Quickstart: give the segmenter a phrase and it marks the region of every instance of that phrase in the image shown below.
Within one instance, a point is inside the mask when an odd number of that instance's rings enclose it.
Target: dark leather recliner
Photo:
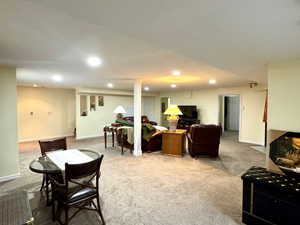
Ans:
[[[188,149],[191,156],[194,157],[201,155],[209,155],[213,157],[218,157],[221,132],[222,132],[221,126],[215,125],[205,125],[195,124],[190,127],[190,132],[188,135]]]

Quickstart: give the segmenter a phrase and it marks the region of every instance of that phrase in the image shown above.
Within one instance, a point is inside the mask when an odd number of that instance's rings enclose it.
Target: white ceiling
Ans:
[[[300,57],[300,0],[294,0],[190,0],[186,1],[178,0],[63,0],[0,0],[0,63],[18,67],[18,81],[22,84],[31,84],[35,83],[45,86],[72,87],[105,87],[107,82],[113,82],[118,89],[131,89],[133,79],[140,79],[153,90],[168,90],[171,83],[177,83],[179,88],[183,89],[208,87],[207,81],[213,78],[218,80],[217,86],[235,86],[245,84],[250,81],[266,82],[266,67],[268,62],[284,60]],[[89,55],[98,55],[103,59],[103,65],[96,69],[86,67],[85,60]],[[59,84],[52,81],[51,76],[58,73],[65,79]],[[170,72],[175,69],[182,71],[182,76],[178,78],[170,77]]]

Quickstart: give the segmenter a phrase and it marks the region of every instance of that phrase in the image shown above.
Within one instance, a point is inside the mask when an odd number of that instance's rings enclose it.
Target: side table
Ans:
[[[180,129],[175,130],[177,131],[164,131],[162,134],[162,154],[177,156],[182,156],[185,154],[186,140],[186,130]]]
[[[104,126],[103,130],[104,132],[104,138],[105,144],[105,148],[107,148],[107,133],[111,133],[112,137],[112,147],[114,147],[115,138],[115,134],[117,137],[117,127],[111,126]]]

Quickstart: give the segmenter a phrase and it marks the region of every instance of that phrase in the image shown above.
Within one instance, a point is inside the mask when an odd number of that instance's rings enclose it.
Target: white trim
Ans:
[[[131,91],[113,90],[108,88],[104,89],[85,88],[84,88],[77,88],[76,90],[76,94],[79,95],[106,95],[129,96],[134,96],[134,92],[132,91]],[[153,97],[160,96],[159,93],[151,92],[144,92],[143,91],[142,96],[148,96]]]
[[[267,150],[264,146],[258,145],[252,145],[254,146],[250,146],[250,148],[256,151],[266,154]]]
[[[262,146],[264,146],[264,144],[253,142],[245,140],[240,139],[239,142],[244,143],[255,145]]]
[[[16,173],[18,174],[9,175],[9,176],[0,177],[0,182],[3,182],[15,179],[19,177],[20,177],[20,173]]]
[[[142,140],[141,135],[142,126],[141,125],[141,115],[142,95],[142,89],[141,91],[142,85],[142,81],[140,80],[136,80],[134,84],[134,128],[134,146],[133,155],[136,156],[140,156],[142,155],[141,144]]]
[[[225,131],[224,122],[224,116],[225,112],[224,107],[225,107],[224,102],[225,96],[229,96],[230,97],[235,96],[239,97],[239,128],[238,132],[239,134],[238,138],[239,142],[244,142],[241,139],[242,123],[243,103],[242,95],[239,93],[235,93],[237,94],[220,94],[218,95],[222,97],[222,109],[220,109],[220,101],[219,104],[219,112],[218,116],[220,114],[220,110],[222,110],[222,128],[223,132]],[[246,143],[248,143],[247,141]],[[252,142],[251,144],[253,144]],[[220,121],[219,122],[220,124]]]
[[[93,135],[89,136],[86,136],[76,137],[76,140],[89,139],[91,138],[104,137],[104,135]]]
[[[40,138],[24,139],[19,140],[18,142],[20,143],[25,142],[29,142],[41,140],[53,139],[56,138],[69,137],[74,136],[73,132],[72,134],[68,134],[56,136],[40,137]]]

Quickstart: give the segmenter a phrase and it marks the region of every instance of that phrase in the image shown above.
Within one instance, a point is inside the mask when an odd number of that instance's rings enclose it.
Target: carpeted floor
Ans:
[[[250,148],[248,144],[237,143],[231,135],[225,135],[222,139],[220,149],[220,159],[214,159],[203,157],[199,159],[192,159],[188,154],[181,158],[165,156],[158,153],[144,154],[140,157],[133,157],[128,151],[122,156],[118,148],[112,148],[104,149],[103,139],[94,139],[79,141],[68,139],[69,148],[88,148],[104,154],[100,190],[103,212],[107,225],[187,225],[228,225],[241,224],[241,211],[242,189],[240,175],[251,166],[264,166],[265,155]],[[0,184],[0,194],[11,193],[25,189],[28,193],[36,224],[41,225],[57,224],[51,221],[51,207],[46,207],[44,196],[40,194],[39,189],[41,182],[41,175],[30,172],[28,168],[29,162],[40,155],[37,143],[28,143],[20,145],[20,160],[21,178]],[[88,225],[101,224],[95,212],[82,212],[69,224]]]

